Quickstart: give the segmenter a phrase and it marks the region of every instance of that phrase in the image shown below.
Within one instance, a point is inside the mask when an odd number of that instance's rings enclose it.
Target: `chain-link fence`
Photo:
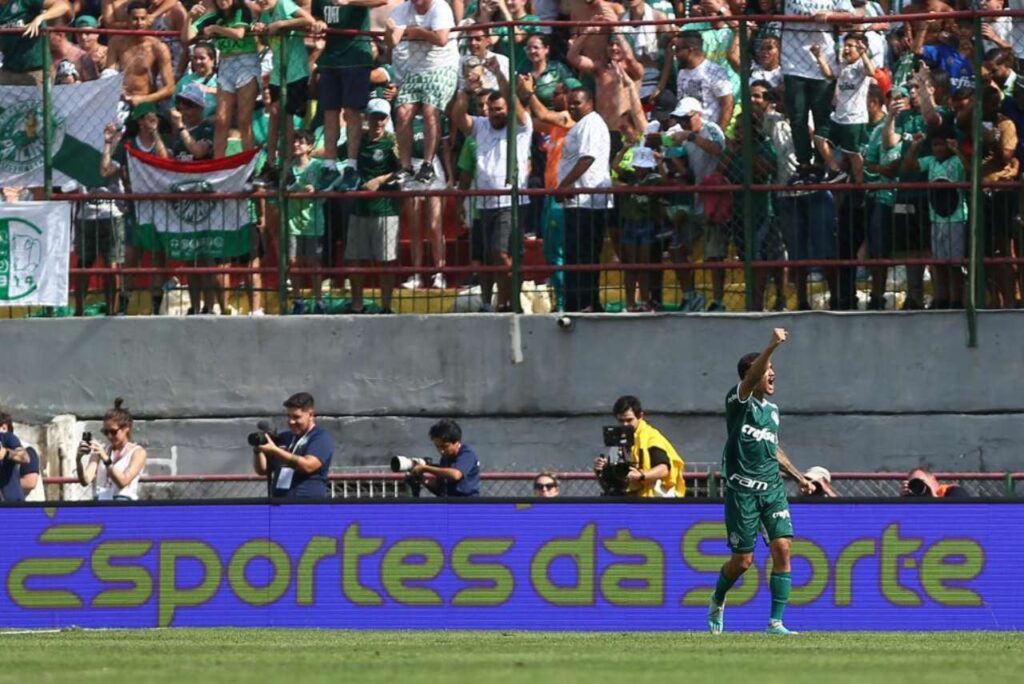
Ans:
[[[66,310],[31,310],[32,314],[91,313],[429,312],[497,310],[552,311],[708,311],[1015,307],[1022,289],[1019,201],[1024,102],[1015,71],[1023,50],[1015,11],[886,16],[875,2],[843,12],[843,3],[784,6],[706,1],[624,9],[574,9],[561,24],[497,3],[480,3],[442,46],[445,68],[435,73],[433,48],[324,16],[326,35],[272,39],[254,26],[248,70],[263,56],[267,89],[251,86],[228,119],[209,115],[222,98],[210,45],[168,32],[78,28],[49,31],[52,53],[39,40],[24,48],[41,63],[9,59],[1,73],[32,66],[0,81],[42,86],[6,91],[3,126],[13,151],[0,167],[7,196],[73,199],[74,303]],[[354,166],[332,167],[335,158],[358,156],[347,138],[355,129],[330,123],[332,65],[324,60],[309,73],[274,52],[330,53],[348,40],[371,46],[374,106],[361,115],[360,149],[380,178],[348,177]],[[167,46],[169,56],[151,69],[179,68],[183,76],[141,86],[129,58],[147,32]],[[66,41],[79,41],[90,54],[97,31],[106,32],[115,75],[105,79],[64,59]],[[417,111],[403,109],[424,82],[445,92]],[[208,17],[188,17],[201,35]]]
[[[140,482],[140,498],[148,500],[197,500],[243,498],[262,498],[267,496],[267,481],[263,478],[246,475],[207,475],[203,476],[143,476]],[[412,495],[401,474],[364,471],[362,472],[332,473],[329,479],[329,497],[335,499],[385,499],[408,498]],[[1024,473],[937,473],[940,482],[960,484],[971,497],[992,498],[1018,497],[1024,480]],[[832,473],[831,486],[840,497],[882,498],[899,496],[904,475],[883,473]],[[489,473],[482,476],[480,496],[497,498],[521,498],[536,496],[533,486],[536,473]],[[555,473],[559,497],[595,497],[602,493],[592,472]],[[724,482],[718,472],[686,472],[687,498],[699,499],[721,497],[724,493]],[[47,500],[92,500],[92,489],[79,487],[73,478],[45,478]],[[797,491],[792,482],[787,484],[791,494],[796,497]],[[433,498],[429,493],[423,492],[422,497]]]

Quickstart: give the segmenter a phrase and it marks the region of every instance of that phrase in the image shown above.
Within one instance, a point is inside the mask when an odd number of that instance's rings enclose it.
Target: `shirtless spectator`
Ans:
[[[69,35],[62,32],[49,32],[52,59],[51,68],[55,73],[56,66],[63,61],[73,64],[77,72],[80,82],[95,80],[98,76],[99,71],[94,61],[88,53],[69,39]]]
[[[149,18],[148,29],[152,31],[174,31],[175,35],[160,36],[155,38],[167,46],[171,54],[172,66],[176,73],[183,73],[188,63],[182,61],[183,48],[178,36],[187,23],[188,17],[187,12],[179,0],[144,0],[142,4],[146,7]],[[103,0],[102,23],[106,28],[133,28],[130,17],[131,7],[135,4],[134,0]],[[111,46],[127,37],[111,36],[109,42]]]
[[[623,11],[622,5],[604,0],[566,0],[569,9],[570,19],[576,21],[617,22]],[[605,38],[595,32],[587,32],[585,27],[574,29],[575,39],[582,41],[580,45],[580,54],[593,60],[600,60],[605,58]]]
[[[0,0],[0,23],[6,28],[24,27],[24,31],[0,34],[0,53],[2,53],[2,66],[0,66],[0,85],[32,85],[41,86],[43,79],[43,48],[45,37],[40,34],[40,27],[44,23],[64,16],[71,11],[67,0],[37,0],[31,4],[20,0]]]
[[[734,105],[733,89],[727,73],[723,68],[707,59],[703,49],[703,39],[699,31],[683,31],[676,37],[674,47],[677,59],[680,66],[677,79],[677,97],[680,101],[687,97],[696,99],[702,106],[702,118],[707,121],[716,123],[721,130],[726,131],[733,117]]]
[[[619,122],[623,113],[630,110],[632,101],[639,96],[639,83],[643,80],[644,69],[634,56],[627,42],[621,35],[615,34],[608,36],[604,56],[595,60],[581,53],[587,37],[608,31],[603,27],[594,26],[586,28],[581,36],[574,40],[566,59],[571,66],[582,74],[592,75],[595,81],[596,93],[595,102],[596,110],[611,130],[617,130]]]
[[[174,91],[175,82],[170,52],[166,45],[156,38],[148,35],[129,35],[123,40],[111,41],[108,53],[108,64],[122,72],[124,76],[123,91],[123,100],[131,109],[145,103],[157,103],[170,97]],[[146,0],[132,0],[128,7],[128,13],[131,29],[142,30],[149,28],[149,17]]]
[[[98,71],[102,72],[107,67],[107,46],[102,44],[99,39],[99,34],[94,32],[81,32],[75,34],[75,43],[89,55]],[[98,22],[94,16],[84,15],[75,19],[72,27],[84,29],[98,27]]]
[[[923,45],[932,45],[940,43],[940,33],[944,28],[956,34],[957,30],[956,21],[952,18],[943,20],[931,19],[933,20],[910,22],[911,38],[924,32]],[[941,0],[916,0],[902,7],[900,13],[908,15],[917,14],[932,14],[953,12],[954,8]]]

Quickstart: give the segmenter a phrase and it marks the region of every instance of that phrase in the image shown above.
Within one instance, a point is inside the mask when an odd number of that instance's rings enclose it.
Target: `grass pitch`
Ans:
[[[598,684],[689,682],[734,682],[746,684],[832,684],[948,682],[952,684],[1019,682],[1024,671],[1024,633],[852,633],[820,632],[785,638],[757,634],[645,633],[413,632],[367,632],[300,630],[168,629],[164,630],[68,631],[58,633],[0,634],[5,663],[0,672],[0,682],[174,682],[277,682],[295,684],[310,682],[413,684],[424,682],[537,684],[543,682]]]

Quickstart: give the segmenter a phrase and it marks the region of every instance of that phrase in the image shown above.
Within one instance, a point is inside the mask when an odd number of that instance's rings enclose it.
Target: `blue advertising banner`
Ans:
[[[6,540],[0,552],[0,572],[6,590],[0,599],[0,628],[56,627],[259,626],[368,629],[703,630],[706,606],[720,566],[727,556],[722,504],[563,503],[552,504],[492,503],[435,505],[400,503],[300,505],[229,504],[201,505],[123,505],[49,508],[15,507],[3,511]],[[795,527],[793,589],[786,624],[800,630],[873,630],[1024,629],[1024,583],[1017,580],[1024,554],[1018,546],[1024,530],[1024,504],[792,504]],[[725,625],[728,631],[762,630],[769,614],[768,548],[760,546],[748,575],[730,592]]]

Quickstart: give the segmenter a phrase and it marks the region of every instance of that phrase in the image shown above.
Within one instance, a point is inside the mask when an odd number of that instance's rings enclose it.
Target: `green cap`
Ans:
[[[569,77],[563,80],[563,82],[568,89],[572,90],[583,87],[583,85],[581,81],[573,77]]]
[[[133,120],[138,120],[150,113],[157,113],[156,104],[149,102],[137,105],[132,109],[130,118]]]
[[[82,15],[75,19],[73,26],[77,28],[94,28],[98,26],[98,21],[95,17],[87,15]]]

